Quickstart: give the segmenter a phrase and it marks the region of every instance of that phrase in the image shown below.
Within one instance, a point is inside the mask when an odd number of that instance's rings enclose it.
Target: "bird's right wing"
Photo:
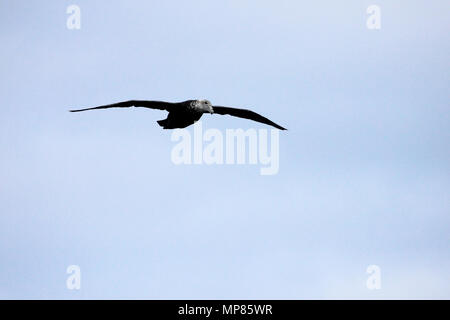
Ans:
[[[161,101],[134,100],[127,101],[94,107],[82,109],[70,110],[70,112],[77,112],[98,109],[117,108],[139,107],[143,107],[153,109],[165,110],[169,111],[178,103],[173,103]]]
[[[287,130],[279,125],[257,113],[250,110],[219,106],[213,106],[213,110],[215,114],[228,115],[247,119],[266,124],[272,126],[281,130]]]

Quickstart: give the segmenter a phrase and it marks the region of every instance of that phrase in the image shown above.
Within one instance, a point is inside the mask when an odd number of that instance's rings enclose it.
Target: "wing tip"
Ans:
[[[280,130],[289,130],[277,124],[272,124],[272,126]]]
[[[80,112],[94,109],[96,108],[88,108],[86,109],[75,109],[67,110],[70,112]]]

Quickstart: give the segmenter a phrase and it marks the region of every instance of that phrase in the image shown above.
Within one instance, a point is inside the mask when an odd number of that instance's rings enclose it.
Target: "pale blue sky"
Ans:
[[[297,299],[312,298],[450,298],[450,170],[449,133],[450,5],[448,1],[226,1],[220,4],[216,1],[1,1],[0,6],[0,69],[0,277],[0,298],[154,298],[225,298]],[[67,112],[68,108],[91,106],[130,99],[183,100],[206,97],[215,104],[252,108],[290,129],[280,133],[280,170],[276,176],[261,176],[257,166],[175,166],[170,159],[170,131],[164,131],[155,123],[166,114],[155,110],[108,110],[77,114]],[[206,115],[203,128],[265,128],[250,121]],[[367,266],[373,263],[381,267],[382,290],[370,291],[365,286]],[[80,265],[82,276],[81,291],[66,289],[66,266]],[[66,7],[72,3],[81,7],[81,30],[66,29]],[[381,30],[366,29],[366,8],[373,3],[381,7]]]

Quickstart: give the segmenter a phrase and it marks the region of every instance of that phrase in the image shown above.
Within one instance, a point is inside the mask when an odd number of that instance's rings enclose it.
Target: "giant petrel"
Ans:
[[[77,112],[89,110],[113,108],[141,107],[153,109],[165,110],[169,112],[166,119],[157,121],[158,124],[165,129],[185,128],[199,120],[204,113],[228,115],[252,120],[270,125],[281,130],[286,130],[286,129],[266,118],[250,110],[227,107],[219,106],[212,106],[211,102],[207,100],[189,100],[181,102],[148,101],[144,100],[131,100],[122,102],[90,108],[74,110],[69,110],[72,112]]]

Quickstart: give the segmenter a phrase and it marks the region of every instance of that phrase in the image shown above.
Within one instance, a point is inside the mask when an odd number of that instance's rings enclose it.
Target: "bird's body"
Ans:
[[[201,109],[198,105],[195,100],[189,100],[180,103],[182,104],[170,111],[166,119],[157,121],[157,122],[163,129],[167,129],[184,128],[194,123],[199,120],[205,111]]]
[[[169,112],[167,118],[156,122],[164,129],[184,128],[194,123],[200,119],[204,113],[217,114],[225,115],[225,114],[248,119],[267,124],[282,130],[287,130],[266,118],[254,112],[249,110],[218,106],[212,106],[208,100],[188,100],[181,102],[148,101],[146,100],[131,100],[102,106],[75,110],[69,110],[72,112],[86,111],[88,110],[114,108],[137,107],[143,107],[153,109],[165,110]]]

